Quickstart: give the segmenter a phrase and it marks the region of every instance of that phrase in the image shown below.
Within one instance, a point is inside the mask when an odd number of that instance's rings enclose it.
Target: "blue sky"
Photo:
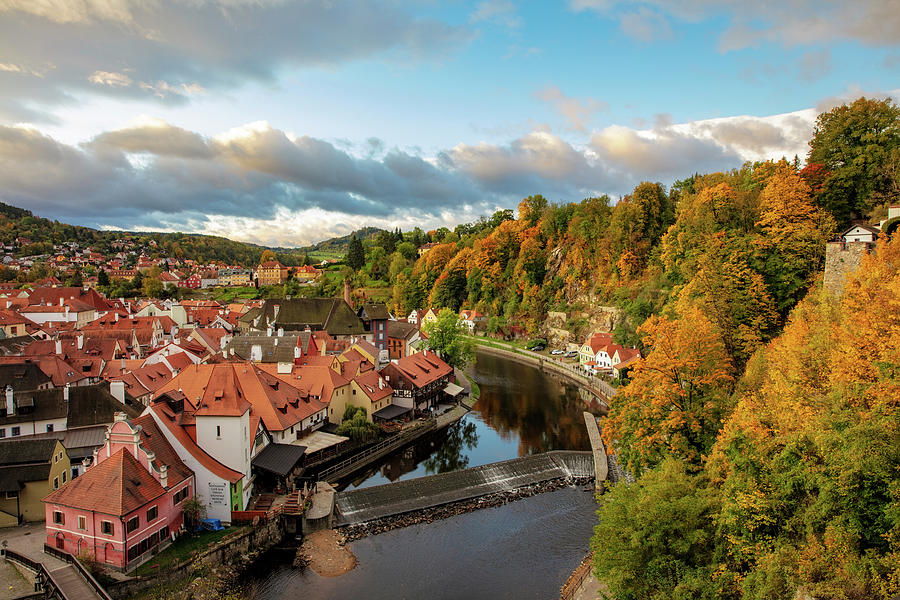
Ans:
[[[391,227],[452,225],[517,203],[525,194],[542,193],[554,201],[576,201],[591,194],[623,195],[644,179],[670,183],[693,172],[734,168],[744,161],[804,154],[816,113],[860,95],[885,97],[900,89],[900,13],[894,0],[856,2],[785,0],[772,8],[739,2],[576,0],[568,2],[372,2],[261,0],[89,0],[85,2],[10,0],[0,5],[0,185],[0,199],[43,215],[94,227],[204,231],[267,244],[302,245],[369,224]]]

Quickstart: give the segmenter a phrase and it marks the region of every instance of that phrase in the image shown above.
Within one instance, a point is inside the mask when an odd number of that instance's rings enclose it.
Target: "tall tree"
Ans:
[[[900,108],[890,99],[878,100],[861,97],[849,105],[842,105],[818,116],[808,156],[808,163],[820,163],[830,174],[818,199],[820,204],[830,211],[839,223],[845,223],[851,219],[869,215],[880,196],[879,184],[883,183],[879,176],[894,149],[900,148]]]
[[[357,271],[365,265],[365,251],[362,242],[354,235],[350,240],[348,253],[346,258],[346,262],[349,267],[355,271]]]
[[[671,456],[698,466],[711,446],[727,409],[730,385],[733,380],[731,365],[720,334],[699,309],[691,306],[679,319],[651,316],[638,330],[649,353],[635,364],[629,384],[617,393],[603,432],[606,440],[633,473],[637,474]]]

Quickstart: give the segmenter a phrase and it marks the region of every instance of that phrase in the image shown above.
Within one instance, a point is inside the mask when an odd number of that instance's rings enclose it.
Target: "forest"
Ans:
[[[602,421],[605,442],[638,482],[614,487],[602,500],[593,546],[596,574],[616,600],[657,598],[836,599],[888,598],[900,592],[900,259],[900,235],[883,236],[838,298],[821,289],[826,243],[855,221],[877,225],[900,200],[900,108],[891,101],[862,98],[819,115],[807,157],[746,164],[730,172],[691,175],[669,186],[645,181],[614,205],[607,196],[554,205],[538,194],[523,199],[516,214],[505,210],[474,223],[428,232],[382,232],[369,242],[351,241],[347,272],[359,286],[381,286],[398,315],[423,307],[475,308],[490,316],[489,329],[516,322],[537,335],[550,309],[579,315],[603,304],[620,308],[624,317],[614,334],[618,342],[642,347],[644,357],[612,401],[610,415]],[[569,322],[567,326],[583,335],[585,323]],[[421,256],[416,249],[426,241],[433,245]]]

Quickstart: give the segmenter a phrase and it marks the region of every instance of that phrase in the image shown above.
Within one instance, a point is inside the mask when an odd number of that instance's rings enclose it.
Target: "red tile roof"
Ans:
[[[123,516],[128,514],[165,494],[165,490],[147,469],[143,467],[127,449],[122,448],[110,457],[90,468],[82,475],[72,480],[43,499],[47,503],[57,504],[117,516]]]

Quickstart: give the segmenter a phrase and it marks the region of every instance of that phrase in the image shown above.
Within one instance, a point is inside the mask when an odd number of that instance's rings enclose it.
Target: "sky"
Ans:
[[[407,1],[293,0],[0,0],[0,200],[61,221],[99,228],[199,232],[267,245],[303,246],[368,225],[392,228],[453,226],[518,204],[525,195],[542,194],[552,202],[571,202],[602,194],[618,199],[644,180],[669,185],[694,173],[736,168],[746,161],[806,155],[817,114],[859,96],[900,98],[900,5],[897,0],[787,0],[759,3],[730,0]]]

